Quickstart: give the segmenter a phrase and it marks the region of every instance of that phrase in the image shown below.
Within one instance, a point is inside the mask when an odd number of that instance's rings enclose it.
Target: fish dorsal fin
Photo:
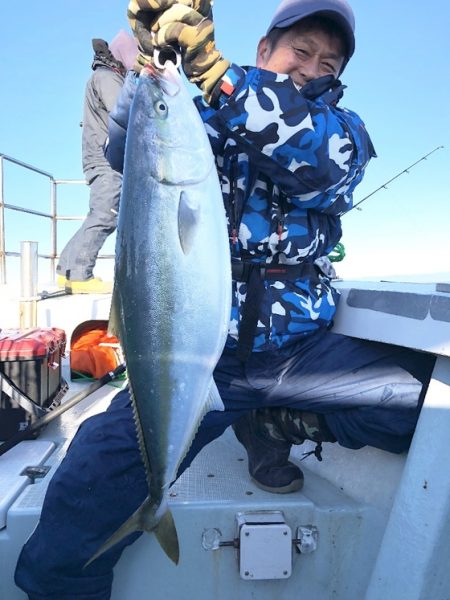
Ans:
[[[212,378],[208,394],[207,401],[205,407],[205,413],[212,411],[224,411],[225,409],[219,392],[216,384]]]
[[[211,378],[211,382],[208,390],[205,404],[203,406],[201,414],[199,416],[199,423],[203,419],[206,414],[212,411],[224,411],[225,409],[217,387],[215,383],[213,378]],[[186,451],[180,458],[177,468],[179,467],[189,451],[191,447],[194,438],[197,433],[197,430],[193,432],[192,437],[187,440],[186,445]]]
[[[193,194],[190,195],[183,191],[182,191],[179,198],[178,219],[178,229],[180,244],[183,252],[186,256],[191,251],[198,227],[200,212],[198,202],[196,202]]]

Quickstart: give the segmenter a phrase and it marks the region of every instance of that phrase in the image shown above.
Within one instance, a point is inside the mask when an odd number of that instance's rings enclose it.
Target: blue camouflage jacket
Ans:
[[[253,351],[267,351],[288,344],[331,324],[338,300],[338,292],[331,285],[333,270],[327,257],[342,235],[340,216],[352,207],[352,192],[361,180],[367,163],[375,154],[370,138],[361,119],[355,113],[336,106],[344,87],[330,75],[299,88],[290,77],[255,68],[231,65],[219,86],[220,92],[212,108],[199,97],[194,100],[204,122],[216,160],[228,219],[232,259],[275,265],[317,264],[317,274],[279,280],[264,280],[264,291],[258,310],[258,321],[253,346]],[[128,112],[135,85],[134,75],[129,75],[116,109],[110,116],[110,142],[106,154],[114,169],[121,171],[123,166],[123,153]],[[247,284],[241,281],[233,281],[233,302],[227,346],[237,345]]]

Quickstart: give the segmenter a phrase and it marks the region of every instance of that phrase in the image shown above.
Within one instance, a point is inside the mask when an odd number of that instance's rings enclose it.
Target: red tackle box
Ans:
[[[57,328],[36,328],[27,330],[13,329],[0,329],[0,441],[4,441],[27,426],[52,408],[60,404],[63,395],[67,389],[67,385],[62,376],[62,359],[65,351],[66,337],[64,330]]]

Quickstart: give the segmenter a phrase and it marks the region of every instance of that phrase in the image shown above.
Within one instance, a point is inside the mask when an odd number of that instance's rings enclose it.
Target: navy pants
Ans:
[[[91,169],[86,174],[90,191],[89,212],[80,228],[69,241],[63,249],[57,268],[57,273],[75,281],[81,281],[89,279],[93,276],[93,271],[97,257],[107,237],[116,230],[122,179],[120,174],[115,171],[105,162],[105,164]]]
[[[434,363],[434,357],[393,346],[357,340],[326,331],[313,335],[298,343],[273,353],[254,353],[246,364],[237,361],[234,350],[225,350],[215,370],[214,377],[225,406],[225,412],[212,412],[206,415],[190,450],[179,471],[186,469],[199,451],[249,410],[271,406],[285,406],[324,414],[330,429],[340,444],[351,449],[369,445],[393,452],[402,452],[408,448],[419,415],[421,403]],[[83,566],[106,540],[141,504],[148,492],[144,470],[138,447],[128,391],[124,390],[117,394],[107,411],[85,421],[75,436],[63,461],[50,482],[39,524],[22,550],[16,570],[16,583],[34,600],[103,600],[109,598],[113,575],[112,570],[125,546],[133,542],[139,534],[129,536],[83,570]]]

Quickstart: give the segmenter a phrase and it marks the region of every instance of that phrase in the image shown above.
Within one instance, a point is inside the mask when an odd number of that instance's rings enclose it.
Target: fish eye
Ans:
[[[168,112],[168,108],[166,104],[161,100],[157,100],[154,104],[155,113],[162,117],[166,117]]]

